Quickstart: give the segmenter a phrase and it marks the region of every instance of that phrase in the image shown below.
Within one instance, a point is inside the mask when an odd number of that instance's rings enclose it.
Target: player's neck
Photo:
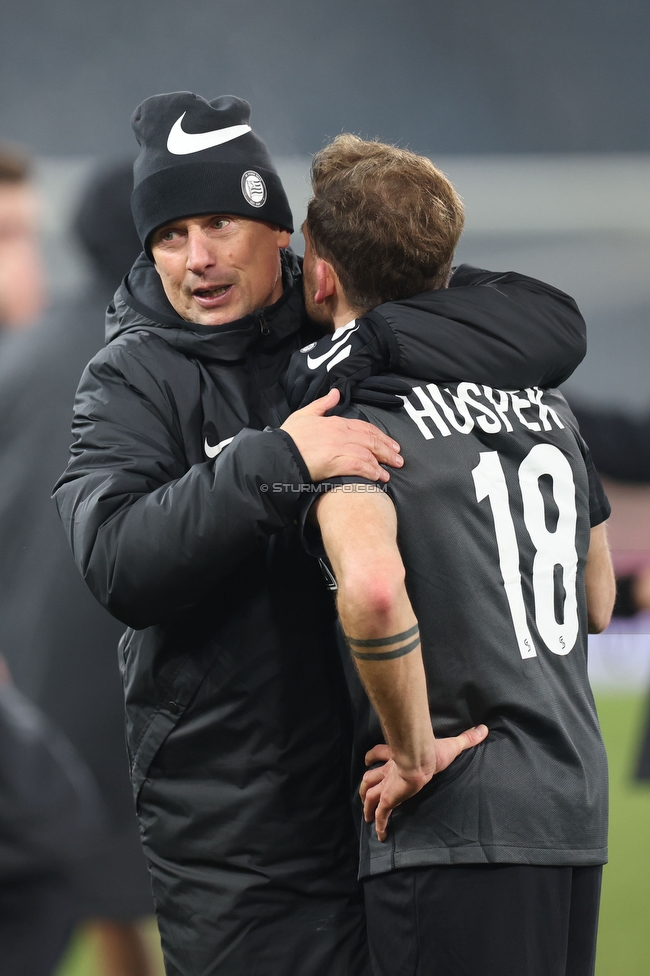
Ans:
[[[356,309],[351,306],[344,297],[338,296],[332,306],[332,317],[335,331],[336,330],[346,325],[350,322],[364,314],[363,310]]]

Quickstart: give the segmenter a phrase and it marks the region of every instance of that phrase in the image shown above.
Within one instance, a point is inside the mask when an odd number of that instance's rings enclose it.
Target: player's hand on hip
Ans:
[[[488,729],[485,725],[481,724],[453,737],[435,738],[436,762],[436,774],[447,768],[457,757],[461,753],[481,743],[488,736]]]
[[[387,482],[390,476],[380,465],[385,464],[394,467],[402,467],[403,461],[399,453],[399,444],[371,424],[364,421],[337,417],[325,417],[325,413],[337,404],[340,395],[338,390],[333,389],[328,394],[290,415],[280,428],[291,436],[305,463],[314,482],[340,476],[358,476],[369,480]]]
[[[489,729],[484,725],[479,725],[453,737],[434,739],[432,755],[415,767],[408,767],[396,761],[388,744],[377,745],[366,754],[365,761],[367,766],[383,761],[381,766],[368,770],[363,777],[359,792],[364,808],[364,819],[368,824],[374,820],[378,839],[382,841],[386,840],[388,823],[392,810],[417,793],[438,773],[447,768],[460,753],[477,745],[486,738]]]
[[[433,772],[413,771],[409,773],[402,771],[390,756],[389,746],[377,746],[371,752],[376,757],[372,760],[385,759],[384,765],[368,771],[363,777],[359,792],[363,805],[364,819],[368,824],[374,820],[378,839],[383,842],[387,836],[388,821],[393,810],[403,802],[421,790],[432,777]]]

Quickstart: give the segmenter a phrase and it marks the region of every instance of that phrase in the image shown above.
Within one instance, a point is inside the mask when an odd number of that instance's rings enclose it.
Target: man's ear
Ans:
[[[336,284],[335,275],[331,266],[327,261],[320,259],[316,262],[314,270],[314,275],[316,282],[317,290],[314,296],[314,300],[316,304],[322,304],[328,299],[334,295],[336,290]]]

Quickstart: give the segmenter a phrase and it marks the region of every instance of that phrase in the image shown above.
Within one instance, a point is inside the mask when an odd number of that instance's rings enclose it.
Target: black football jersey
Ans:
[[[555,865],[601,864],[607,860],[607,762],[587,672],[587,619],[584,576],[591,526],[608,515],[594,516],[583,440],[564,398],[555,390],[502,391],[466,382],[447,386],[410,381],[412,392],[397,411],[364,407],[357,413],[385,430],[401,444],[405,465],[392,471],[388,489],[397,509],[399,543],[406,570],[406,583],[420,626],[433,727],[437,736],[451,736],[482,722],[490,729],[486,742],[464,753],[414,797],[393,812],[389,840],[378,843],[373,826],[362,826],[361,877],[403,867],[486,862]],[[370,706],[358,714],[356,756],[384,738]]]

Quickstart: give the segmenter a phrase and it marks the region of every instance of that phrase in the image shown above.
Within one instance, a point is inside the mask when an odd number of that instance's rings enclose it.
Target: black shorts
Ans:
[[[506,865],[499,864],[413,868],[396,871],[367,879],[364,885],[369,942],[374,976],[594,976],[602,866],[581,867]]]

